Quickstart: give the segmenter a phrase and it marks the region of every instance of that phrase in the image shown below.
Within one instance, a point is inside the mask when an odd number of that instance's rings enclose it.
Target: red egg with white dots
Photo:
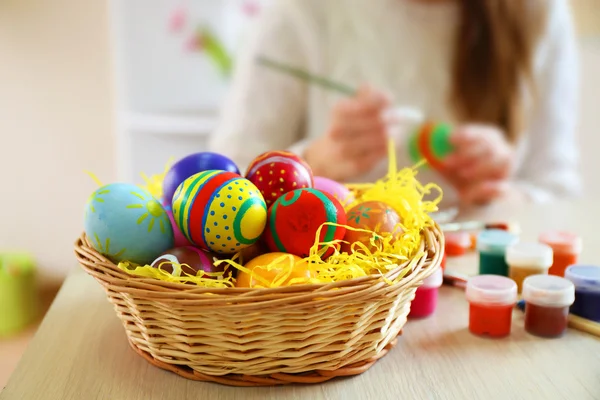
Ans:
[[[246,179],[250,180],[260,191],[268,207],[274,203],[278,198],[287,193],[297,189],[314,187],[314,182],[312,170],[307,163],[295,154],[287,151],[269,151],[255,158],[249,166],[246,173]]]

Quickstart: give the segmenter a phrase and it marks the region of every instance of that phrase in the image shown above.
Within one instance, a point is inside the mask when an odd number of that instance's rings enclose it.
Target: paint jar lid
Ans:
[[[541,234],[538,239],[541,242],[546,244],[552,248],[555,253],[580,253],[582,250],[582,242],[581,237],[573,233],[564,231],[548,231]]]
[[[553,252],[551,247],[543,243],[529,242],[517,242],[507,247],[505,259],[511,268],[538,268],[541,270],[545,270],[549,269],[553,262]]]
[[[439,266],[431,275],[424,280],[422,284],[419,288],[437,288],[441,286],[443,282],[443,272],[442,270]]]
[[[588,265],[572,265],[567,268],[565,272],[565,278],[573,282],[576,288],[580,289],[582,288],[596,291],[600,291],[600,266]]]
[[[507,231],[496,229],[482,231],[477,237],[477,248],[479,251],[491,253],[503,254],[508,246],[518,241],[518,236]]]
[[[466,297],[469,302],[500,305],[517,303],[517,285],[512,279],[497,275],[480,275],[468,279],[466,289]]]
[[[573,283],[569,280],[561,277],[550,275],[533,275],[526,278],[523,282],[523,298],[526,302],[541,306],[560,307],[570,306],[575,301],[575,289]]]

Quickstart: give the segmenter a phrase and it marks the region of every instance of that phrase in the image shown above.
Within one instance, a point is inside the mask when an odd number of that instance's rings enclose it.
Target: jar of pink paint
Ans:
[[[437,268],[435,272],[423,281],[423,284],[416,290],[415,297],[411,304],[411,309],[408,316],[411,318],[424,318],[433,314],[436,310],[438,299],[438,293],[443,281],[443,272],[441,268]]]

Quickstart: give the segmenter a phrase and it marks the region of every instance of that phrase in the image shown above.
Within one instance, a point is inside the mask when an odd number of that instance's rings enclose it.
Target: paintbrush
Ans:
[[[305,81],[307,81],[322,87],[350,96],[355,96],[358,90],[342,83],[336,82],[327,78],[312,74],[302,69],[278,62],[267,58],[263,56],[258,56],[257,62],[262,65]]]
[[[461,288],[465,288],[469,277],[468,275],[458,273],[445,270],[443,274],[443,284],[457,287]]]
[[[263,56],[257,56],[257,62],[261,65],[304,81],[347,96],[355,96],[359,90],[343,83],[337,82],[328,78],[311,73],[303,69],[269,59]],[[425,118],[422,112],[413,107],[397,107],[386,112],[387,117],[409,122],[421,123]]]

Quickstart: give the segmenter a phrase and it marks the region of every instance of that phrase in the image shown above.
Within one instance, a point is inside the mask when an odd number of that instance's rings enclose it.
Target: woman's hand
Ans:
[[[514,163],[514,152],[512,147],[505,138],[502,131],[492,126],[480,125],[465,125],[457,129],[450,137],[450,141],[456,150],[444,160],[442,174],[457,188],[462,203],[469,204],[486,204],[497,198],[507,196],[512,189],[508,179],[512,171]]]
[[[390,104],[390,99],[382,93],[368,87],[362,87],[355,96],[341,101],[333,108],[330,126],[324,136],[312,143],[305,152],[304,157],[313,170],[315,175],[327,177],[342,182],[367,172],[375,166],[387,153],[387,132],[386,125],[382,117],[383,112]]]

